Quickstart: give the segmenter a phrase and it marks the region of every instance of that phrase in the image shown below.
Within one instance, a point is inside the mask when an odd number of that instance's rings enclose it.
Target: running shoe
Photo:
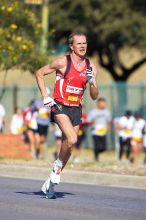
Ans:
[[[60,183],[60,179],[61,167],[57,166],[55,162],[54,165],[54,166],[52,170],[50,175],[50,179],[53,184],[59,184]]]
[[[56,199],[56,196],[54,190],[54,185],[56,185],[52,183],[50,179],[51,178],[48,178],[43,185],[42,188],[43,193],[46,194],[46,198],[51,199]]]

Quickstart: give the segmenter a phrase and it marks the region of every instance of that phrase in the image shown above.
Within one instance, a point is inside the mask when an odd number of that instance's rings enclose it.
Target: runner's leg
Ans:
[[[74,127],[73,126],[68,116],[63,114],[60,114],[55,116],[55,120],[58,125],[60,128],[63,134],[62,143],[61,149],[59,155],[59,160],[63,162],[63,169],[66,164],[68,160],[70,157],[72,150],[73,146],[77,141],[77,134],[79,127],[78,125]]]
[[[77,139],[77,134],[79,127],[80,126],[75,126],[74,128],[68,116],[66,115],[60,114],[55,116],[55,120],[58,125],[62,131],[63,135],[62,144],[58,159],[54,162],[53,168],[49,177],[45,182],[42,187],[42,191],[46,194],[48,198],[53,198],[55,194],[54,193],[54,186],[55,184],[59,184],[60,180],[60,174],[62,169],[63,169],[67,162],[70,157],[73,146],[76,143]]]

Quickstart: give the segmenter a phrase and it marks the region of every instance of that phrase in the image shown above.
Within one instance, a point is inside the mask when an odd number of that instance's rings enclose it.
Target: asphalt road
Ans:
[[[63,183],[56,187],[57,195],[57,199],[53,200],[46,199],[43,195],[40,190],[43,181],[34,180],[20,179],[12,178],[0,177],[0,220],[41,220],[93,220],[146,220],[146,190],[136,189],[128,189],[124,188],[108,187]]]

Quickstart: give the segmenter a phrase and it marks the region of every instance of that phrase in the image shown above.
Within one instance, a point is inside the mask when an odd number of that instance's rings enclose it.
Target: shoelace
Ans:
[[[58,175],[61,173],[61,168],[59,167],[55,167],[57,168],[53,168],[53,172]]]

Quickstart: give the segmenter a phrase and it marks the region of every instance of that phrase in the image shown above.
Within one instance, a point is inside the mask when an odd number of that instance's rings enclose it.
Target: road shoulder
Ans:
[[[108,186],[132,188],[146,189],[146,177],[144,176],[120,175],[122,174],[120,174],[102,173],[90,171],[83,171],[70,169],[66,169],[62,172],[61,179],[62,182],[73,183],[86,184],[102,186]],[[0,166],[0,176],[7,177],[24,178],[28,179],[41,180],[43,181],[48,177],[50,170],[48,167],[44,166],[29,166],[22,164],[5,164],[1,163]]]

